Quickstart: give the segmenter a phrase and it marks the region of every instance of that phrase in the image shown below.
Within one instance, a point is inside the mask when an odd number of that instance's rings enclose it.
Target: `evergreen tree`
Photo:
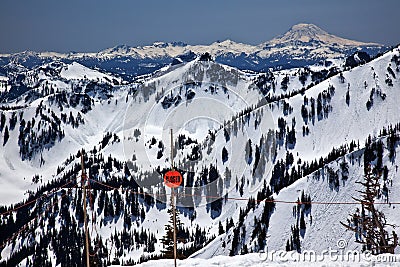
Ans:
[[[227,160],[228,162],[228,152],[226,148],[224,147],[223,146],[222,153],[222,161],[224,164]]]
[[[346,103],[349,107],[350,101],[350,96],[349,89],[346,94]]]
[[[5,115],[2,111],[0,121],[0,131],[2,131],[5,125],[6,119]]]
[[[245,159],[247,163],[248,164],[250,165],[252,161],[253,157],[252,159],[252,144],[251,139],[248,139],[247,144],[246,142],[245,153]]]
[[[221,221],[219,223],[219,233],[218,231],[219,235],[220,235],[224,233],[224,231]]]
[[[292,249],[292,247],[289,239],[288,238],[286,245],[286,251],[291,251]]]
[[[170,258],[168,259],[174,258],[174,236],[173,219],[174,221],[173,214],[173,210],[171,207],[169,210],[168,208],[169,219],[168,224],[165,225],[165,234],[161,239],[161,243],[163,244],[163,248],[162,252],[164,258]],[[178,236],[178,232],[181,226],[181,223],[178,215],[178,211],[179,210],[175,209],[176,213],[176,236]],[[182,258],[182,255],[178,255],[177,254],[177,258]],[[171,199],[172,201],[172,196]],[[177,253],[178,254],[178,250]]]
[[[224,129],[224,134],[225,140],[227,143],[230,139],[230,128],[228,129],[229,126],[225,126]]]
[[[9,133],[8,126],[6,125],[4,133],[3,146],[6,144],[9,138]]]
[[[305,230],[306,228],[306,222],[305,224],[304,213],[302,209],[300,219],[300,228],[301,230]]]

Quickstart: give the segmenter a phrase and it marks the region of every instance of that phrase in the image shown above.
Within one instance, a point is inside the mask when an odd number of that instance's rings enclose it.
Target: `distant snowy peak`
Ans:
[[[208,52],[214,57],[230,55],[238,56],[243,54],[249,56],[258,56],[262,58],[266,58],[280,54],[294,55],[298,56],[305,52],[314,50],[323,57],[339,57],[344,55],[347,50],[359,47],[373,47],[378,48],[383,46],[375,43],[366,43],[343,38],[330,34],[313,24],[302,23],[293,26],[288,32],[262,44],[258,45],[253,45],[241,43],[230,40],[220,41],[207,45],[190,45],[180,42],[167,43],[161,42],[156,42],[151,45],[134,47],[124,45],[114,47],[100,52],[96,55],[103,58],[110,58],[118,56],[129,56],[137,58],[148,58],[175,57],[189,52],[193,52],[198,55]],[[306,50],[302,49],[298,50],[299,47],[305,47]]]
[[[0,68],[0,74],[5,75],[9,71],[21,68],[32,69],[46,63],[54,61],[61,61],[65,63],[78,62],[82,65],[115,74],[127,80],[133,80],[135,76],[149,74],[167,65],[190,61],[208,52],[216,62],[244,70],[263,72],[271,68],[278,69],[301,67],[338,59],[342,61],[358,51],[366,52],[372,57],[384,51],[389,47],[373,43],[365,43],[346,39],[329,34],[315,25],[302,23],[295,25],[286,33],[266,42],[256,45],[242,43],[229,40],[219,41],[208,44],[191,45],[181,42],[156,42],[152,44],[143,46],[136,46],[120,45],[97,52],[88,53],[84,52],[59,53],[55,52],[34,52],[28,51],[12,54],[0,54],[0,66],[7,66],[3,69]]]
[[[207,52],[214,56],[230,53],[237,55],[242,53],[249,54],[255,53],[259,50],[256,46],[235,42],[230,40],[221,41],[215,42],[209,45],[189,45],[182,42],[171,42],[173,43],[156,42],[151,45],[134,47],[123,45],[116,46],[102,51],[97,54],[100,57],[129,56],[140,58],[174,57],[191,52],[198,54],[202,54]]]
[[[220,42],[215,42],[210,45],[209,46],[211,54],[219,54],[222,52],[226,53],[241,54],[241,53],[250,54],[257,52],[258,50],[257,46],[250,45],[248,44],[240,43],[227,39],[227,40]]]
[[[284,56],[289,64],[297,60],[310,62],[311,61],[318,62],[319,60],[330,59],[342,59],[352,54],[357,51],[363,51],[373,56],[384,50],[384,46],[376,43],[366,43],[343,38],[330,34],[313,24],[308,24],[302,23],[293,26],[291,29],[284,34],[276,37],[269,41],[259,45],[260,50],[256,55],[262,58],[273,58],[282,59]]]
[[[273,39],[266,43],[270,45],[279,44],[292,43],[300,41],[305,43],[314,41],[317,42],[321,42],[327,44],[331,44],[347,46],[381,46],[380,44],[374,43],[366,43],[347,39],[336,36],[328,33],[317,26],[313,24],[300,23],[295,25],[291,27],[291,29],[284,34],[277,37]]]

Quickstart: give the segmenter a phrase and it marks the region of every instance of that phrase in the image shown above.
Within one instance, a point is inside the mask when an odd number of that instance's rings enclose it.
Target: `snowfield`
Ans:
[[[393,266],[400,266],[400,255],[384,254],[377,256],[368,255],[354,256],[348,256],[339,252],[334,253],[330,255],[320,255],[291,253],[285,253],[285,251],[281,251],[276,253],[252,253],[244,255],[230,256],[218,256],[207,259],[195,259],[191,258],[183,260],[177,260],[177,266],[182,267],[254,267],[277,266],[311,266],[315,267],[324,266],[352,266],[366,267],[369,266],[386,267]],[[160,266],[167,267],[174,267],[174,262],[173,258],[168,260],[161,260],[151,261],[137,265],[135,266],[142,267]]]
[[[323,257],[326,251],[362,251],[362,246],[355,242],[355,234],[342,226],[359,205],[353,198],[359,198],[366,164],[385,166],[388,176],[380,180],[380,193],[376,205],[386,216],[387,222],[396,226],[386,229],[398,231],[400,194],[400,149],[399,142],[390,145],[388,130],[400,122],[400,81],[397,61],[400,51],[398,47],[365,64],[351,69],[344,69],[339,58],[331,68],[322,65],[259,73],[244,72],[229,66],[198,59],[176,65],[170,65],[150,75],[143,76],[128,84],[119,77],[89,68],[77,62],[48,64],[36,69],[22,72],[21,79],[30,89],[1,106],[5,125],[0,138],[0,202],[7,207],[27,198],[39,189],[58,179],[80,181],[79,150],[85,149],[87,171],[94,187],[89,213],[92,247],[101,246],[100,256],[104,262],[118,261],[122,264],[136,262],[159,255],[163,248],[161,243],[169,217],[168,211],[170,190],[163,185],[162,171],[171,167],[169,130],[174,129],[174,167],[184,171],[184,184],[177,190],[179,217],[187,232],[178,245],[178,249],[191,251],[188,259],[178,261],[178,266],[366,266],[391,266],[400,262],[399,255],[364,255],[357,261],[332,258],[301,260],[305,252],[312,251]],[[15,234],[33,216],[45,214],[0,249],[0,264],[7,260],[18,260],[21,266],[28,265],[38,256],[33,252],[22,259],[18,258],[20,249],[34,248],[47,256],[52,266],[59,266],[60,253],[55,246],[58,236],[67,242],[74,242],[82,236],[81,189],[69,189],[63,197],[61,191],[41,201],[36,201],[23,212],[11,212],[1,217],[0,223],[7,221]],[[374,143],[382,142],[379,158],[366,163],[366,142],[368,138]],[[285,252],[293,243],[293,229],[300,224],[300,213],[305,226],[300,232],[298,252]],[[173,266],[172,259],[145,262],[138,266]],[[305,193],[314,203],[306,210],[295,202]],[[322,40],[331,41],[335,38],[316,29],[305,29]],[[343,46],[359,44],[341,38],[338,44]],[[122,48],[109,53],[140,53]],[[266,210],[271,196],[276,202],[271,211]],[[188,250],[200,237],[205,239],[192,250]],[[234,44],[222,42],[212,51]],[[341,70],[329,76],[322,76],[334,68]],[[38,139],[48,143],[27,146]],[[341,156],[331,155],[334,148],[340,150]],[[289,41],[300,36],[281,36]],[[25,146],[35,152],[30,158]],[[306,24],[293,30],[301,33]],[[1,240],[11,237],[3,231]],[[108,184],[107,190],[97,182]],[[48,235],[54,238],[46,244]],[[253,253],[266,249],[268,253]],[[348,170],[342,170],[345,162]]]
[[[93,70],[84,66],[83,65],[76,62],[73,62],[73,63],[67,66],[61,70],[60,76],[65,79],[70,80],[79,80],[86,79],[90,80],[111,81],[116,78],[110,75],[107,75],[95,70]]]

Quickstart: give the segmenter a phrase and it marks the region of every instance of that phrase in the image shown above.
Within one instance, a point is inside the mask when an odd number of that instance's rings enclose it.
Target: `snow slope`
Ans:
[[[366,64],[325,79],[317,84],[308,77],[303,85],[299,80],[300,69],[272,72],[274,78],[266,83],[271,86],[264,90],[265,99],[256,82],[264,74],[248,73],[215,62],[195,60],[188,63],[166,67],[151,75],[138,78],[135,83],[119,86],[110,82],[114,77],[84,67],[76,63],[61,67],[60,76],[47,69],[28,72],[25,78],[27,83],[36,87],[7,104],[17,108],[11,111],[3,105],[8,126],[11,118],[17,117],[17,123],[5,145],[1,147],[0,178],[2,184],[0,197],[3,204],[11,204],[28,197],[23,194],[69,173],[80,160],[75,156],[82,147],[87,152],[89,165],[91,158],[104,158],[97,163],[100,170],[94,179],[119,187],[106,193],[112,199],[118,192],[124,204],[120,214],[112,217],[106,215],[106,210],[100,210],[100,196],[96,195],[94,201],[94,219],[99,237],[105,245],[109,259],[117,258],[121,261],[138,261],[141,256],[156,256],[162,249],[161,239],[168,216],[165,205],[158,203],[151,205],[141,198],[137,207],[145,213],[144,218],[134,217],[127,213],[129,196],[120,183],[126,181],[133,185],[133,178],[148,193],[159,194],[156,198],[169,205],[166,195],[171,191],[164,188],[159,170],[170,166],[169,129],[173,129],[177,140],[180,133],[196,141],[180,145],[176,140],[174,157],[175,166],[186,171],[184,187],[178,189],[181,222],[193,233],[197,226],[204,230],[204,236],[213,240],[202,249],[194,253],[184,264],[216,264],[229,263],[235,229],[242,231],[241,246],[235,254],[241,253],[245,244],[249,252],[258,250],[258,241],[251,236],[254,229],[254,218],[261,218],[265,204],[261,203],[243,213],[250,197],[256,198],[264,183],[270,185],[274,168],[278,161],[286,161],[289,153],[293,155],[293,161],[287,168],[288,173],[302,165],[329,155],[331,151],[354,140],[360,147],[330,162],[325,162],[320,169],[293,182],[273,194],[274,199],[281,201],[296,201],[303,191],[311,196],[312,201],[331,202],[351,201],[360,188],[356,182],[362,180],[364,167],[363,152],[364,141],[369,135],[378,136],[383,127],[398,123],[400,108],[397,104],[400,94],[400,85],[393,56],[400,54],[398,47],[381,56]],[[354,235],[343,228],[339,222],[346,221],[357,205],[333,205],[312,205],[311,212],[305,217],[307,227],[301,238],[302,249],[312,249],[319,253],[328,246],[334,248],[341,239],[346,240],[346,248],[359,250],[360,246],[354,242]],[[66,137],[47,146],[28,160],[22,160],[18,146],[19,127],[23,117],[26,122],[35,118],[40,105],[44,105],[42,113],[51,118],[72,114],[74,118],[82,116],[84,122],[76,126],[68,122],[59,122]],[[284,250],[291,233],[290,227],[298,222],[298,217],[293,214],[294,203],[277,203],[271,215],[267,231],[266,245],[269,250]],[[143,230],[154,235],[157,241],[153,252],[146,251],[146,246],[140,245],[116,250],[115,236],[128,229],[124,219],[131,217],[129,232]],[[397,172],[398,157],[391,163],[386,147],[382,163],[388,167],[390,180],[390,202],[400,202],[398,192],[400,185]],[[328,167],[339,174],[340,164],[345,158],[349,165],[349,177],[334,188],[328,181]],[[132,174],[128,175],[114,167],[110,173],[104,171],[108,156],[114,161],[127,162]],[[302,116],[302,106],[311,114],[311,98],[317,103],[322,92],[325,100],[320,100],[323,115]],[[398,205],[381,204],[389,223],[398,223],[397,213]],[[16,247],[9,244],[1,252],[2,259],[9,259],[19,246],[28,245],[27,240],[19,236]],[[52,100],[57,95],[63,96],[63,92],[71,99],[86,95],[90,101],[81,101],[76,105]],[[203,184],[205,171],[214,168],[219,175],[211,188]],[[233,260],[244,264],[263,264],[253,253]],[[36,244],[41,245],[39,236],[45,236],[49,218],[45,218],[41,227],[35,228]],[[210,196],[229,196],[222,200],[220,208],[212,208]],[[72,204],[69,208],[72,220],[78,219],[76,207]],[[283,119],[285,123],[283,141],[279,141],[278,134]],[[289,132],[294,132],[296,141],[290,145],[286,140]],[[106,132],[115,134],[111,141],[102,144]],[[224,223],[232,218],[234,224],[228,231]],[[39,174],[41,179],[37,184],[32,181],[33,174]],[[281,86],[284,77],[288,77],[288,89]],[[192,160],[196,146],[201,156]],[[71,179],[80,177],[78,171],[69,174]],[[49,253],[54,263],[56,259],[53,247]],[[221,156],[224,148],[229,152],[226,160]],[[193,174],[193,184],[189,185],[188,173]],[[62,215],[56,212],[56,220],[62,222]],[[192,245],[180,242],[179,249]],[[35,97],[32,92],[43,94]],[[261,156],[257,161],[256,150]],[[310,131],[303,135],[305,127]],[[224,233],[220,234],[220,222]],[[60,231],[62,224],[55,226]],[[348,103],[345,95],[350,94]],[[396,72],[393,76],[388,69]],[[53,94],[48,85],[54,89]]]
[[[376,256],[366,256],[359,261],[351,259],[349,260],[340,260],[340,254],[333,254],[330,259],[327,255],[324,259],[322,255],[318,258],[310,258],[313,260],[303,260],[303,255],[294,253],[283,256],[275,256],[275,260],[270,260],[274,258],[274,254],[270,252],[268,255],[265,253],[252,253],[244,255],[239,255],[231,257],[227,256],[218,256],[208,259],[192,259],[178,260],[177,266],[182,267],[207,266],[207,267],[218,266],[246,267],[277,266],[344,266],[400,266],[399,260],[399,255],[383,254],[378,257]],[[163,260],[151,261],[137,265],[141,267],[146,267],[158,265],[166,266],[174,266],[174,262],[171,260]],[[397,262],[393,262],[395,258]]]
[[[67,66],[61,70],[60,75],[63,78],[70,80],[75,80],[84,79],[93,80],[110,81],[114,78],[115,80],[115,78],[109,75],[104,74],[86,67],[76,62],[73,62],[73,63]]]
[[[400,85],[399,80],[393,81],[393,86],[389,85],[384,81],[388,76],[388,66],[393,67],[392,57],[399,54],[399,47],[392,51],[364,65],[343,73],[344,83],[337,74],[302,93],[286,99],[295,112],[285,116],[282,111],[282,104],[274,103],[273,116],[277,121],[280,116],[288,122],[296,121],[295,129],[297,141],[293,149],[281,149],[278,153],[278,158],[284,158],[286,151],[293,153],[295,162],[302,161],[310,162],[321,157],[326,157],[333,147],[349,144],[352,140],[361,144],[361,150],[345,156],[346,162],[351,162],[349,170],[349,180],[341,181],[339,188],[334,188],[328,181],[327,167],[339,172],[339,166],[344,158],[342,157],[328,164],[318,172],[302,178],[278,193],[273,197],[279,201],[297,201],[303,191],[311,196],[312,200],[318,202],[354,202],[353,197],[359,197],[360,184],[355,183],[362,181],[364,176],[363,144],[369,135],[377,136],[386,125],[399,123],[400,107],[396,104],[400,96],[398,89]],[[307,229],[301,242],[302,248],[318,251],[335,246],[338,240],[344,239],[349,249],[361,249],[360,245],[354,242],[354,233],[346,232],[339,222],[346,222],[348,215],[354,212],[358,204],[348,205],[333,205],[313,205],[311,213],[306,217]],[[268,248],[278,250],[285,250],[286,243],[290,236],[290,228],[296,224],[299,218],[293,215],[293,208],[296,204],[277,203],[274,212],[271,217],[268,232],[267,244]],[[316,118],[313,124],[310,119],[306,125],[300,113],[305,97],[317,99],[318,94],[332,86],[336,88],[329,102],[332,108],[326,117],[320,119]],[[206,259],[216,255],[229,255],[231,248],[222,244],[228,244],[232,239],[232,230],[229,233],[218,238],[193,256]],[[398,193],[400,185],[398,177],[398,167],[400,163],[397,157],[393,163],[388,157],[388,151],[384,150],[383,164],[388,167],[392,183],[390,190],[390,202],[399,202],[400,198]],[[246,236],[243,242],[247,245],[249,250],[256,247],[256,243],[250,236],[254,228],[252,225],[255,217],[260,218],[264,205],[260,204],[257,209],[247,215],[245,221]],[[397,211],[398,205],[389,204],[379,206],[386,214],[388,221],[397,225],[398,221]],[[347,89],[350,93],[350,105],[346,104],[345,98]],[[368,110],[366,103],[373,97],[374,105]],[[303,135],[303,126],[309,127],[310,135]],[[377,95],[377,90],[385,94],[385,99]],[[269,180],[271,176],[267,175],[265,179]],[[382,141],[386,145],[386,138]],[[351,160],[351,154],[355,159]]]

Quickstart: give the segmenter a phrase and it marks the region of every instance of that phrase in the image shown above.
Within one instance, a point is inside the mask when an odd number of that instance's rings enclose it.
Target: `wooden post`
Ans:
[[[170,135],[171,155],[170,153],[171,161],[171,169],[174,170],[174,166],[173,161],[174,151],[173,136],[173,129],[170,129]]]
[[[176,230],[176,217],[175,198],[175,189],[173,188],[171,188],[171,203],[173,215],[173,232],[174,252],[174,266],[176,267],[177,265],[176,258],[177,260],[177,249]],[[173,131],[174,130],[170,129],[171,141],[171,166],[172,170],[174,170],[173,157],[174,150],[173,139]]]
[[[172,202],[173,218],[173,225],[174,229],[173,233],[174,249],[174,266],[176,267],[177,265],[176,258],[177,260],[177,249],[176,226],[176,215],[175,198],[175,189],[173,188],[171,188],[172,192],[172,197],[171,197]]]
[[[87,214],[87,210],[86,191],[86,181],[87,179],[84,167],[84,162],[83,151],[82,149],[81,156],[81,164],[83,189],[83,193],[84,211],[84,226],[85,236],[86,256],[86,263],[87,267],[90,267],[89,254],[89,240],[88,233]]]

